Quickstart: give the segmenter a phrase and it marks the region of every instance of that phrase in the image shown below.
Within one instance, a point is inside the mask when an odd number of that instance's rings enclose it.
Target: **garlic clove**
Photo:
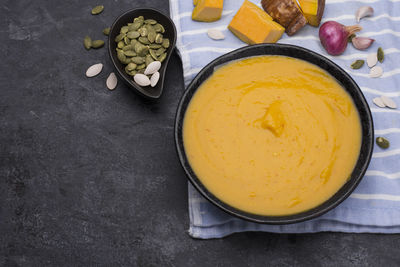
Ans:
[[[356,17],[357,22],[359,22],[361,18],[368,16],[372,16],[374,12],[373,8],[369,6],[363,6],[361,7],[357,10],[357,11],[355,15]]]
[[[363,50],[366,49],[372,45],[372,43],[376,40],[366,37],[355,37],[353,38],[352,39],[352,43],[355,48],[359,50]]]
[[[367,58],[367,63],[368,67],[372,68],[372,67],[376,65],[378,61],[377,56],[377,54],[376,53],[372,53],[368,55]]]

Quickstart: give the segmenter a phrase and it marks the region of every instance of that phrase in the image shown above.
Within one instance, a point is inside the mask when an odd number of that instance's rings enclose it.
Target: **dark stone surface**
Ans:
[[[157,103],[145,101],[131,92],[121,83],[113,93],[105,89],[105,79],[112,69],[106,49],[85,51],[82,44],[83,37],[88,34],[94,38],[105,39],[100,31],[127,9],[146,6],[156,7],[168,13],[168,0],[143,0],[139,1],[119,0],[103,2],[106,7],[104,13],[98,16],[90,16],[90,8],[100,3],[96,1],[2,0],[0,4],[0,48],[2,57],[0,67],[0,266],[261,266],[269,265],[282,266],[296,265],[305,266],[394,266],[400,263],[400,235],[349,234],[329,233],[298,235],[282,235],[263,233],[245,233],[218,240],[193,240],[188,235],[187,182],[176,156],[173,139],[173,125],[176,106],[183,89],[180,61],[173,55],[167,75],[165,92]],[[99,61],[105,64],[104,70],[98,77],[87,79],[84,74],[87,67]]]

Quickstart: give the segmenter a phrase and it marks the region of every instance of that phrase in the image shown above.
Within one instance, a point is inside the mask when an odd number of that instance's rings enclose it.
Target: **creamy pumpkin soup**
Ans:
[[[280,56],[259,56],[236,61],[221,67],[198,88],[186,111],[183,130],[183,140],[186,154],[191,166],[198,177],[208,190],[221,200],[237,209],[256,214],[273,216],[294,214],[310,209],[324,202],[340,189],[348,179],[358,158],[361,142],[361,129],[359,116],[351,98],[337,81],[321,68],[301,60]]]

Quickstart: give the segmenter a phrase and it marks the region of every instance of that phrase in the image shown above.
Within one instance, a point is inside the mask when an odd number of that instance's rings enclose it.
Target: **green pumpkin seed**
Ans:
[[[121,49],[124,51],[133,50],[133,46],[130,44],[125,46]]]
[[[151,56],[154,60],[158,60],[158,58],[156,54],[156,51],[152,49],[150,49],[149,52]]]
[[[146,54],[145,63],[147,67],[151,62],[153,62],[154,61],[150,54],[148,54],[147,56]]]
[[[139,56],[146,56],[149,52],[149,48],[147,46],[143,46],[138,53]]]
[[[165,31],[164,27],[160,24],[156,24],[155,26],[154,24],[154,29],[157,33],[158,32],[164,33]]]
[[[117,35],[115,39],[115,42],[119,42],[119,41],[123,40],[126,35],[121,33],[122,34]]]
[[[163,40],[163,38],[162,34],[158,33],[157,34],[155,38],[155,42],[158,44],[162,44]]]
[[[122,41],[119,41],[117,45],[118,48],[123,49],[123,48],[125,45],[126,44]]]
[[[127,74],[131,76],[133,76],[137,74],[137,71],[135,70],[131,70],[133,71],[126,71]]]
[[[147,19],[143,21],[145,22],[144,23],[152,25],[157,24],[157,21],[153,19]]]
[[[138,65],[137,68],[139,70],[146,68],[146,64],[144,63],[145,64]]]
[[[380,46],[377,51],[377,55],[378,61],[382,63],[384,60],[384,52],[382,48]]]
[[[127,37],[131,39],[135,39],[139,37],[140,35],[141,34],[137,31],[131,31],[127,33]]]
[[[139,39],[139,43],[140,42],[143,44],[150,44],[150,43],[148,39],[149,38],[143,37],[139,37],[138,41]]]
[[[364,65],[365,61],[363,60],[358,60],[354,61],[351,65],[351,68],[354,69],[359,69]]]
[[[162,47],[156,50],[156,55],[159,56],[165,52],[165,48]]]
[[[92,47],[96,49],[100,48],[104,46],[104,41],[102,40],[94,40],[92,43]]]
[[[103,29],[103,34],[107,36],[109,35],[110,31],[110,27],[106,27],[108,28]]]
[[[90,37],[88,36],[87,35],[84,39],[84,47],[88,50],[90,49],[92,45],[92,41]]]
[[[148,32],[147,28],[143,27],[138,30],[138,31],[142,37],[143,37],[147,36]]]
[[[141,50],[143,46],[140,42],[138,42],[134,45],[134,49],[136,53],[139,53],[140,49]]]
[[[132,62],[136,64],[141,64],[145,63],[145,58],[136,56],[137,57],[132,57],[131,59],[131,63]]]
[[[95,7],[91,10],[91,14],[94,15],[100,14],[104,9],[104,6],[103,5],[99,5]]]
[[[144,17],[142,16],[138,16],[140,17],[135,18],[133,22],[135,23],[136,22],[141,22],[143,25],[144,19]]]
[[[382,148],[385,149],[389,148],[390,144],[388,140],[385,138],[381,137],[377,137],[376,140],[377,145]]]
[[[145,68],[138,70],[137,73],[144,74]]]
[[[123,26],[120,31],[120,33],[126,34],[129,30],[128,26]]]
[[[123,42],[127,45],[130,44],[130,39],[129,38],[125,36],[123,40],[125,41]]]
[[[122,52],[124,51],[118,50],[117,52],[117,56],[118,60],[122,63],[126,60],[126,57],[124,53]]]
[[[156,32],[154,31],[150,31],[152,32],[149,32],[147,37],[149,42],[152,43],[154,43],[156,35]]]
[[[130,44],[134,49],[134,46],[137,45],[135,44],[139,42],[135,39],[132,39],[130,43]]]
[[[160,56],[158,59],[159,62],[160,60],[161,64],[166,58],[167,54],[165,53],[164,53],[161,55]]]
[[[164,48],[168,48],[170,46],[170,42],[168,38],[164,38],[162,44],[162,45]]]
[[[132,63],[130,63],[125,67],[125,71],[129,72],[130,71],[135,70],[137,66],[137,64],[130,62]]]
[[[150,44],[149,47],[151,49],[156,49],[161,48],[161,45],[159,44]]]
[[[134,23],[129,26],[128,25],[129,31],[136,31],[143,25],[139,22],[136,22]]]
[[[126,55],[124,56],[133,57],[137,55],[134,51],[130,50],[126,51],[124,51],[122,52]]]

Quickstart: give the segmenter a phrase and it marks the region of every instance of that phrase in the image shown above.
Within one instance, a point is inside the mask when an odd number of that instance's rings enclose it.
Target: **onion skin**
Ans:
[[[319,32],[319,37],[322,45],[330,55],[334,55],[334,56],[342,54],[345,50],[347,46],[348,42],[348,37],[361,29],[360,25],[349,26],[345,26],[341,24],[334,21],[327,21],[320,27]]]

